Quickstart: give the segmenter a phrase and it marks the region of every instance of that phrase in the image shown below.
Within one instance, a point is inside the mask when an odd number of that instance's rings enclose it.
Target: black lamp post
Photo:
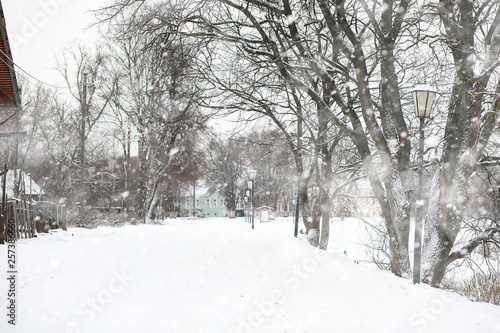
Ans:
[[[251,200],[250,198],[251,204],[251,211],[252,209],[251,217],[252,229],[254,229],[254,186],[255,188],[254,183],[256,176],[256,170],[249,170],[249,174],[250,180],[248,183],[248,186],[251,192]]]
[[[429,117],[434,99],[438,91],[427,85],[418,85],[412,92],[413,100],[417,116],[420,118],[420,130],[419,153],[418,186],[418,191],[416,205],[416,214],[414,238],[414,254],[413,277],[413,283],[416,284],[420,283],[421,275],[420,269],[421,267],[422,231],[422,225],[424,201],[422,196],[423,178],[423,164],[424,142],[424,132],[425,118]]]
[[[252,223],[252,229],[254,229],[253,218],[253,185],[253,181],[248,181],[248,187],[250,194],[250,214],[249,218],[251,219],[248,221]]]
[[[246,191],[247,199],[247,209],[248,217],[247,222],[251,223],[250,208],[248,204],[250,200],[251,196],[251,191],[249,190]]]

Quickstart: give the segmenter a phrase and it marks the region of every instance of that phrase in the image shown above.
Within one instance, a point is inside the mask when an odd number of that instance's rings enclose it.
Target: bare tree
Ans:
[[[116,61],[110,72],[116,79],[116,90],[109,90],[113,105],[117,110],[115,116],[126,115],[126,121],[132,128],[133,133],[137,138],[138,152],[139,186],[139,194],[137,198],[136,213],[148,221],[154,220],[154,212],[159,202],[159,185],[173,158],[180,150],[182,139],[187,137],[190,133],[194,134],[204,129],[204,119],[198,111],[198,88],[192,83],[190,75],[191,61],[198,48],[179,36],[172,36],[166,31],[160,35],[151,36],[147,34],[148,25],[142,26],[143,30],[128,34],[127,25],[123,23],[124,17],[118,16],[115,23],[111,49]],[[128,136],[122,123],[122,137]]]
[[[449,264],[455,260],[465,257],[481,243],[498,235],[498,226],[494,224],[486,227],[480,235],[473,237],[464,245],[454,249],[459,232],[467,221],[466,213],[470,195],[469,181],[483,155],[490,140],[498,113],[500,81],[498,70],[500,63],[500,4],[496,1],[475,1],[463,0],[458,2],[448,1],[440,1],[436,9],[444,28],[445,42],[451,53],[456,74],[450,96],[440,168],[435,172],[429,207],[434,208],[428,210],[427,215],[429,233],[428,244],[436,244],[428,248],[431,261],[426,279],[432,286],[439,286]],[[481,52],[485,56],[477,57],[477,52]]]
[[[226,203],[226,209],[229,211],[236,211],[237,198],[240,196],[240,192],[245,190],[247,184],[244,180],[245,168],[245,160],[244,162],[245,149],[243,145],[237,141],[229,140],[225,142],[214,138],[210,142],[207,151],[207,167],[205,179],[211,191],[218,191],[224,196]]]

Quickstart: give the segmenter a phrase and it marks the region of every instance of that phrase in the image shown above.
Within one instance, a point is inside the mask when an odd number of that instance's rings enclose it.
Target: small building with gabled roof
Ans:
[[[46,194],[42,188],[32,179],[30,175],[17,169],[18,170],[8,170],[6,177],[6,182],[5,186],[6,190],[6,195],[7,200],[14,199],[17,192],[22,192],[24,196],[33,200],[34,201],[42,201]],[[3,181],[4,177],[2,176],[0,179],[0,198],[3,197]],[[16,191],[16,187],[18,188]]]
[[[180,212],[181,216],[196,215],[210,217],[227,217],[226,200],[222,194],[218,191],[210,191],[209,187],[202,181],[198,181],[195,188],[191,187],[182,193],[180,197]],[[194,202],[192,201],[194,196]]]

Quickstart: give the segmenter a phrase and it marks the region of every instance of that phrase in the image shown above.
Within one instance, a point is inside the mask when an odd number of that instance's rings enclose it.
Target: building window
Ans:
[[[185,203],[186,201],[186,208],[190,208],[190,200],[188,199],[186,199]]]
[[[213,199],[213,207],[217,207],[217,199]]]
[[[206,207],[210,207],[210,199],[206,199]]]

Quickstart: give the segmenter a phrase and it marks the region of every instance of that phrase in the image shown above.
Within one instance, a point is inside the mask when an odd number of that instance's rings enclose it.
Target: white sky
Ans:
[[[89,10],[99,9],[114,0],[0,0],[4,11],[11,48],[14,62],[24,70],[38,79],[49,84],[62,87],[66,86],[60,73],[54,69],[56,65],[56,56],[60,56],[68,45],[75,42],[87,44],[91,50],[98,37],[98,29],[95,25],[91,30],[87,28],[96,21],[93,15]],[[235,124],[230,124],[220,119],[211,123],[220,129],[232,129]],[[15,68],[18,74],[22,73],[21,69]],[[64,94],[65,90],[61,89],[58,94]],[[35,83],[34,79],[28,78],[30,82]]]
[[[61,77],[54,69],[56,63],[55,56],[61,54],[65,46],[76,41],[90,45],[97,39],[97,29],[86,29],[93,21],[93,17],[89,10],[98,8],[108,1],[105,0],[2,0],[2,4],[5,16],[10,43],[12,50],[14,62],[29,73],[39,79],[50,84],[63,85]]]

